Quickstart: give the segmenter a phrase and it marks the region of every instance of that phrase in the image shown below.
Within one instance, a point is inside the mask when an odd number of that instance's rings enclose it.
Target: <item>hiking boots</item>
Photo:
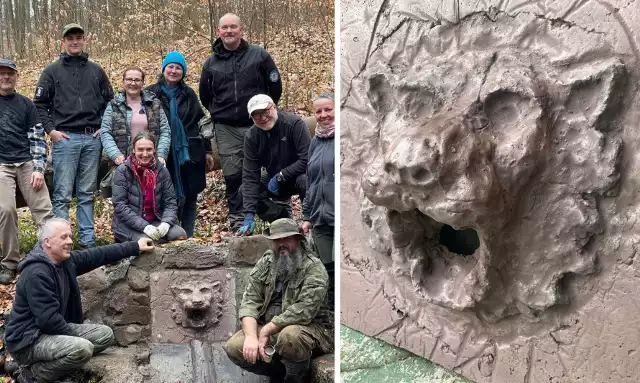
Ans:
[[[297,362],[289,361],[291,360],[282,359],[282,362],[286,369],[286,374],[284,378],[284,383],[305,383],[309,381],[308,377],[310,370],[310,359],[305,360]]]
[[[0,265],[0,284],[7,285],[11,283],[15,278],[17,272],[13,269],[9,269],[4,266]]]
[[[17,380],[18,383],[37,383],[37,381],[28,367],[20,367],[20,372],[16,380]]]

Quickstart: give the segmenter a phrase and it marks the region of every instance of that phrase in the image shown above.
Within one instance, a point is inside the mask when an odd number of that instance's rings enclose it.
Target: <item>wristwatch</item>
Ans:
[[[283,182],[285,180],[283,175],[282,172],[279,172],[276,176],[276,180],[279,182]]]

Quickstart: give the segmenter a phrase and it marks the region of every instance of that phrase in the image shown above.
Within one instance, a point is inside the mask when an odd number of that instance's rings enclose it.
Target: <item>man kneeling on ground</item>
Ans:
[[[307,382],[311,356],[333,351],[333,315],[327,306],[328,275],[321,261],[310,251],[307,243],[293,220],[284,218],[273,222],[266,237],[273,241],[273,249],[266,252],[251,272],[239,312],[242,324],[242,330],[233,335],[225,345],[225,351],[231,360],[242,368],[256,374],[270,376],[273,381],[290,383]],[[264,350],[268,346],[274,347],[276,353],[270,361],[270,355]]]
[[[104,350],[112,344],[115,336],[109,326],[98,324],[83,324],[83,314],[80,292],[76,277],[104,265],[114,263],[124,258],[138,255],[153,249],[152,240],[145,238],[137,241],[72,251],[72,231],[68,222],[60,218],[52,218],[45,223],[39,235],[39,242],[18,266],[20,274],[16,284],[16,293],[10,317],[6,325],[5,344],[14,359],[21,367],[19,382],[53,382],[87,363],[92,356]]]

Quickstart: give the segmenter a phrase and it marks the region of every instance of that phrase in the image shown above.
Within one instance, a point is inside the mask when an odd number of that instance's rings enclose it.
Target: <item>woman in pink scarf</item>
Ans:
[[[155,241],[165,242],[181,239],[186,239],[187,235],[183,228],[177,225],[177,204],[175,192],[169,172],[163,163],[156,160],[155,144],[156,140],[152,133],[144,131],[136,135],[132,143],[132,153],[116,170],[114,178],[112,198],[114,209],[112,228],[116,241],[121,242],[133,240],[142,237],[148,237]]]
[[[334,193],[335,183],[334,172],[335,140],[334,95],[330,93],[322,93],[313,103],[317,123],[315,134],[310,143],[309,150],[307,173],[307,193],[303,203],[303,221],[302,228],[305,233],[312,229],[312,234],[315,245],[316,251],[326,268],[329,275],[329,290],[328,294],[330,307],[334,307],[334,231]]]

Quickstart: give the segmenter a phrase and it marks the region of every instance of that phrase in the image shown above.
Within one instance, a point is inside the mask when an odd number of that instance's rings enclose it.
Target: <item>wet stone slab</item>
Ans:
[[[193,382],[193,365],[191,349],[189,344],[161,344],[157,343],[152,345],[151,349],[150,366],[155,370],[157,378],[161,378],[160,380],[165,383],[189,383]]]

